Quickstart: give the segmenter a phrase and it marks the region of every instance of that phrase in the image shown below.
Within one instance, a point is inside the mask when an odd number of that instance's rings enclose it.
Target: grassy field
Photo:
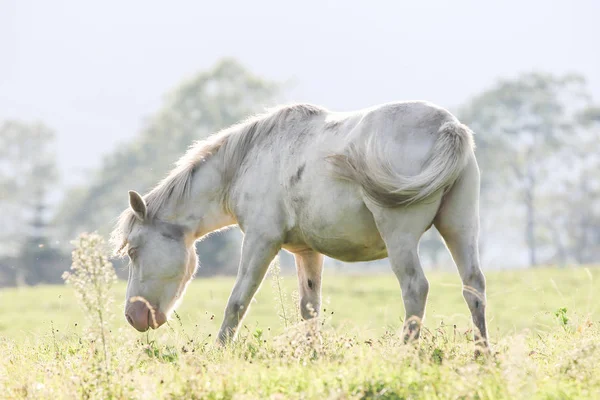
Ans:
[[[418,345],[402,345],[399,332],[403,310],[399,286],[393,275],[353,276],[325,274],[323,314],[317,324],[299,324],[295,307],[295,276],[268,277],[249,312],[237,344],[225,350],[214,346],[213,339],[221,322],[224,306],[233,282],[230,278],[197,279],[190,287],[176,318],[158,331],[140,335],[127,325],[121,313],[125,285],[119,282],[113,290],[116,301],[111,308],[106,357],[91,319],[84,316],[70,286],[49,286],[0,290],[0,398],[271,398],[275,399],[294,398],[477,399],[514,398],[600,398],[600,269],[546,269],[488,272],[488,314],[493,355],[487,359],[474,359],[470,335],[470,320],[456,273],[428,273],[431,287],[423,337]]]

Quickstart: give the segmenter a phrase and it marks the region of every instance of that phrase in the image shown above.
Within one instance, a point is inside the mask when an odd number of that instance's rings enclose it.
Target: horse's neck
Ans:
[[[235,223],[233,219],[224,209],[221,199],[222,199],[223,179],[221,175],[220,157],[211,157],[200,165],[193,175],[189,197],[178,204],[171,205],[166,211],[167,219],[171,222],[185,227],[189,230],[195,232],[196,239],[209,233]]]

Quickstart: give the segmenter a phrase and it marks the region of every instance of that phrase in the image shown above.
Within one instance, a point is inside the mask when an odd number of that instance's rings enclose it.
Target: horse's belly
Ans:
[[[338,197],[338,201],[334,204],[324,204],[319,200],[312,202],[311,206],[304,210],[296,228],[290,233],[288,243],[283,247],[293,252],[307,247],[333,258],[343,261],[351,262],[375,260],[387,257],[387,250],[374,221],[373,217],[360,198],[347,198]]]
[[[368,245],[349,240],[337,239],[329,239],[317,241],[312,244],[312,248],[317,251],[332,258],[347,262],[352,262],[369,261],[381,259],[387,257],[387,251],[384,243],[380,237],[377,243],[371,243]]]

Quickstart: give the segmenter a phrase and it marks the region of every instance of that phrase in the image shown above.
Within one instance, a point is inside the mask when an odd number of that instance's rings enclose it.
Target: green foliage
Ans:
[[[150,359],[154,359],[161,362],[170,363],[177,363],[179,357],[179,353],[177,349],[173,346],[161,346],[155,341],[151,341],[144,349],[145,353]]]
[[[562,307],[555,311],[555,317],[556,317],[559,324],[562,328],[567,329],[569,319],[567,315],[567,309],[566,307]]]
[[[110,314],[110,307],[113,300],[111,293],[112,286],[117,280],[113,267],[106,257],[106,245],[102,237],[96,234],[83,234],[74,242],[75,248],[72,255],[73,261],[70,272],[64,272],[63,277],[65,282],[72,286],[80,305],[91,324],[88,332],[91,336],[91,342],[100,341],[102,345],[102,352],[95,352],[91,360],[95,366],[97,372],[95,385],[100,387],[107,386],[109,390],[96,393],[103,395],[110,393],[111,376],[108,343],[109,338],[108,325]]]
[[[63,278],[67,284],[72,286],[80,304],[89,318],[92,326],[99,326],[102,330],[106,329],[106,319],[102,316],[107,314],[113,300],[111,290],[117,279],[112,265],[106,256],[107,247],[103,238],[97,234],[82,234],[73,244],[75,248],[72,254],[73,261],[70,271],[64,273]]]

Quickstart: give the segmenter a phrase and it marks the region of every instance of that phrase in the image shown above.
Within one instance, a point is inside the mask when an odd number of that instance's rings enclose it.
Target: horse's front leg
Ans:
[[[235,284],[226,306],[224,319],[219,332],[218,339],[223,345],[233,339],[254,295],[260,286],[268,269],[269,265],[281,247],[281,242],[276,239],[270,239],[264,235],[250,233],[246,233],[242,246],[242,253],[238,273]]]

